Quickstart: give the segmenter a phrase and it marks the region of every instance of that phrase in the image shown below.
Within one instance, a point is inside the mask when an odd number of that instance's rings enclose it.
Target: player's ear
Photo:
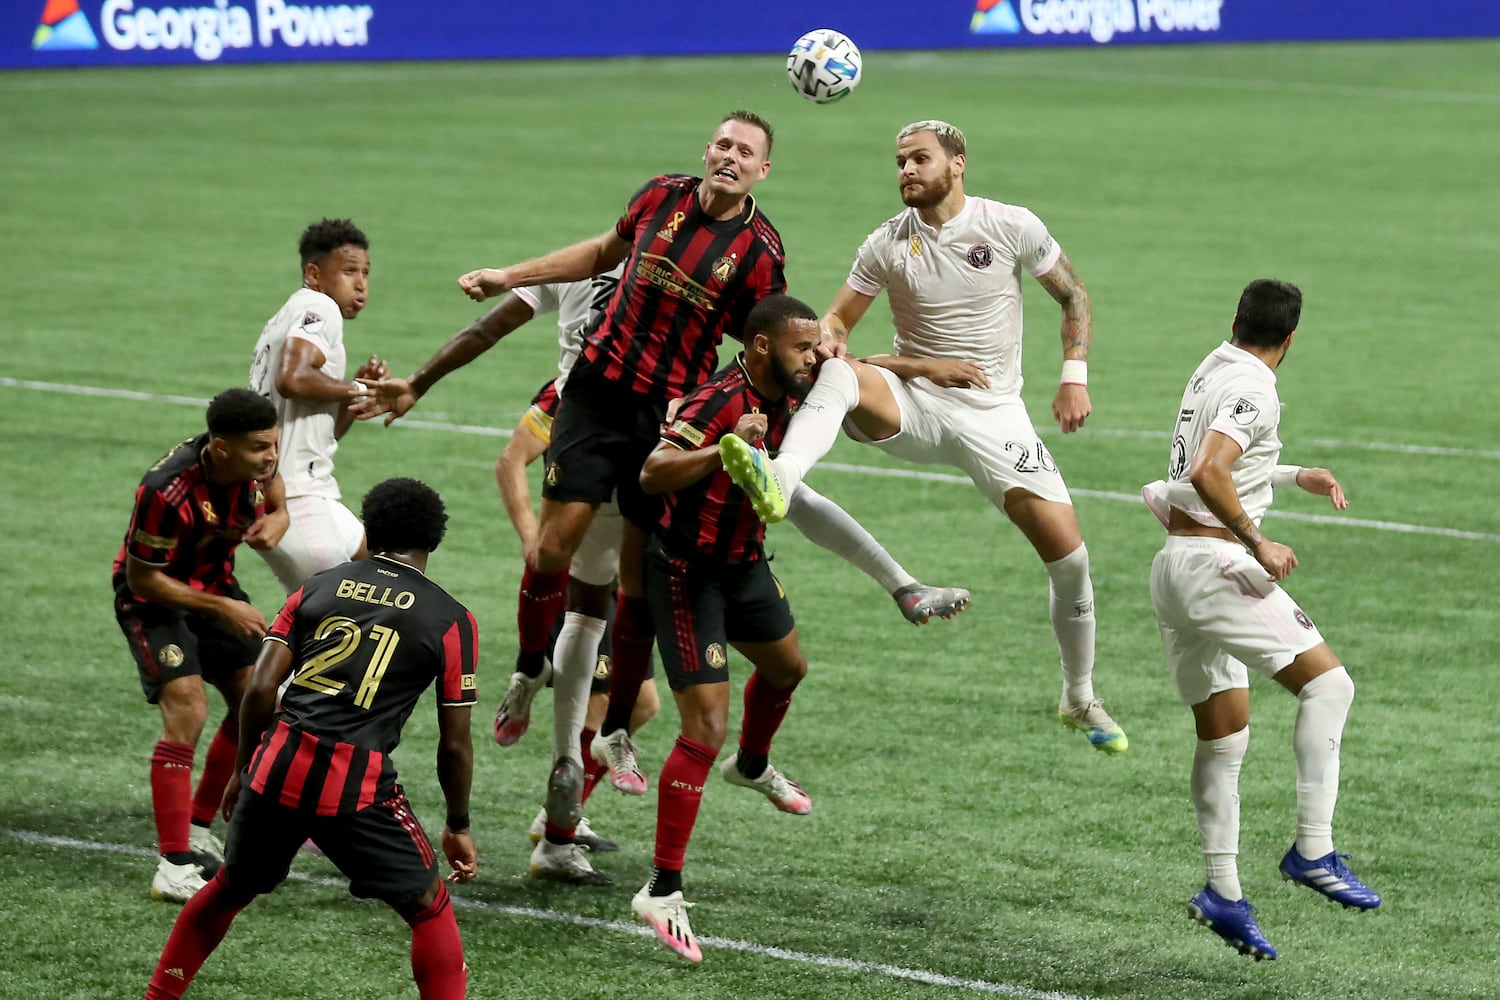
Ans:
[[[753,336],[752,345],[757,353],[763,355],[769,354],[770,350],[770,339],[765,333],[759,333]]]

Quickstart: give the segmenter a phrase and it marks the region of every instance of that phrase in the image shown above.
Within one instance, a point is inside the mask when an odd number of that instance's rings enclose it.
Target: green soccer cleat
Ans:
[[[1058,717],[1063,726],[1084,732],[1090,744],[1096,749],[1109,754],[1119,754],[1128,750],[1129,743],[1125,733],[1104,710],[1100,701],[1096,699],[1085,705],[1075,706],[1059,703]]]
[[[787,511],[787,502],[768,454],[762,449],[757,448],[731,432],[720,439],[719,452],[723,466],[733,480],[746,494],[759,518],[768,525],[785,519]]]

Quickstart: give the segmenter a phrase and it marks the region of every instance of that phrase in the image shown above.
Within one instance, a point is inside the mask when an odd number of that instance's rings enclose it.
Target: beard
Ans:
[[[773,380],[790,399],[801,400],[806,396],[811,386],[810,374],[794,370],[786,366],[778,358],[772,357],[771,369]]]
[[[949,196],[953,187],[953,177],[945,173],[931,182],[921,184],[916,190],[899,189],[904,205],[922,210],[931,208],[939,204]]]

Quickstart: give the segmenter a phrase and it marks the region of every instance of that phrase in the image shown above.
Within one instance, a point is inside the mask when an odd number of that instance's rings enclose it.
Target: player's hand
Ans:
[[[1081,428],[1091,412],[1091,404],[1086,386],[1071,383],[1061,385],[1053,401],[1052,408],[1053,414],[1063,432],[1070,433]]]
[[[267,629],[266,621],[262,613],[248,602],[225,598],[220,604],[218,617],[234,634],[243,638],[260,639],[265,636]]]
[[[757,413],[746,413],[739,418],[734,429],[734,433],[747,442],[753,444],[764,438],[768,430],[768,420],[765,414]]]
[[[664,422],[669,425],[675,421],[677,413],[679,412],[686,397],[678,396],[668,401],[665,412]]]
[[[988,377],[980,366],[972,362],[949,359],[930,359],[922,376],[927,378],[936,385],[942,387],[971,388],[988,388],[990,384]]]
[[[267,514],[253,522],[243,535],[242,540],[253,549],[264,551],[274,548],[285,534],[289,527],[289,512],[284,508]]]
[[[387,363],[377,355],[372,354],[368,360],[361,365],[355,373],[355,379],[375,381],[388,378],[390,374],[390,369]]]
[[[1296,484],[1305,491],[1312,494],[1330,497],[1332,505],[1335,509],[1343,510],[1348,508],[1349,503],[1341,485],[1329,470],[1322,468],[1303,467],[1296,476]]]
[[[1298,564],[1297,557],[1290,547],[1264,538],[1258,547],[1254,549],[1252,554],[1257,561],[1266,571],[1273,581],[1279,581],[1287,577]]]
[[[477,852],[471,834],[468,830],[454,832],[445,826],[441,835],[441,843],[443,851],[453,870],[447,877],[448,881],[455,883],[464,883],[472,881],[477,877]]]
[[[482,301],[510,290],[511,286],[506,277],[504,269],[484,268],[466,273],[458,279],[459,288],[474,301]]]
[[[369,393],[360,400],[349,405],[350,412],[359,420],[368,420],[384,414],[385,418],[384,425],[388,426],[395,420],[409,412],[416,404],[418,396],[407,379],[395,378],[384,378],[379,380],[367,379],[362,382]]]
[[[221,804],[221,810],[222,818],[227,822],[231,820],[242,788],[242,779],[240,771],[237,767],[225,788],[224,794]]]
[[[834,357],[842,358],[847,356],[848,352],[847,339],[836,336],[828,327],[823,326],[820,342],[815,351],[819,361]]]

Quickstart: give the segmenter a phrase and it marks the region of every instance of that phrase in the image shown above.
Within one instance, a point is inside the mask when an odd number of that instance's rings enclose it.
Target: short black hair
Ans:
[[[333,219],[325,218],[308,226],[301,235],[299,242],[299,252],[302,266],[322,260],[339,247],[349,245],[368,250],[370,244],[365,234],[350,219]]]
[[[1233,342],[1255,347],[1274,347],[1280,345],[1298,328],[1302,304],[1302,293],[1294,284],[1273,279],[1257,279],[1246,286],[1240,298],[1233,326]]]
[[[762,299],[753,306],[746,318],[743,330],[743,340],[747,342],[758,334],[773,336],[792,320],[818,320],[818,313],[802,300],[785,294],[774,294]]]
[[[770,123],[763,117],[749,110],[737,109],[724,115],[719,124],[722,125],[731,120],[740,122],[758,128],[764,132],[767,143],[766,158],[769,159],[774,140],[774,131]]]
[[[247,388],[232,388],[221,393],[211,400],[206,412],[207,427],[212,437],[227,438],[274,428],[279,421],[276,406],[267,398]]]
[[[363,498],[361,510],[369,551],[374,552],[407,551],[431,551],[437,548],[445,534],[447,519],[444,503],[437,492],[422,482],[411,478],[398,477],[385,480],[372,487]]]

